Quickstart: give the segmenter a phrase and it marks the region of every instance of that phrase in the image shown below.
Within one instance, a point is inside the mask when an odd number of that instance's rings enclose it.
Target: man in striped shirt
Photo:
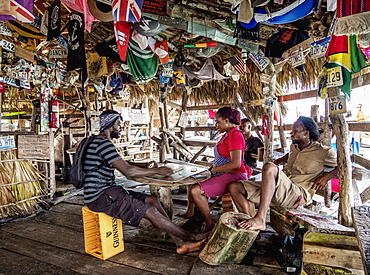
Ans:
[[[168,233],[176,243],[177,247],[177,253],[181,254],[199,250],[204,246],[205,242],[204,235],[195,235],[179,227],[171,221],[156,197],[126,190],[123,186],[115,182],[114,170],[117,169],[123,174],[128,177],[138,177],[150,176],[155,174],[164,175],[169,175],[173,173],[172,169],[168,167],[143,168],[135,165],[135,163],[128,163],[121,158],[112,142],[112,138],[119,138],[120,126],[122,118],[118,112],[113,110],[106,110],[100,116],[100,132],[88,147],[83,169],[87,173],[84,179],[84,200],[87,207],[93,211],[99,212],[103,212],[110,216],[120,219],[126,224],[134,226],[138,226],[143,217],[149,219],[154,225]]]

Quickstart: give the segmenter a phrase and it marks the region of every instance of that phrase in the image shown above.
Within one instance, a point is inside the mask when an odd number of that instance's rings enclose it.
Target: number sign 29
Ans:
[[[328,69],[327,72],[327,87],[333,87],[342,86],[343,84],[342,68],[340,67],[334,67],[336,68]]]
[[[329,97],[330,113],[331,114],[345,113],[347,112],[346,105],[346,100],[345,96],[335,96],[333,97]]]

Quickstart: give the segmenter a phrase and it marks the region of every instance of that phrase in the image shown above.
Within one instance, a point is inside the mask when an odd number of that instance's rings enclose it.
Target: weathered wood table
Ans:
[[[208,179],[211,175],[207,167],[186,162],[181,161],[171,160],[171,162],[164,163],[160,163],[159,166],[164,166],[171,167],[175,173],[169,176],[156,175],[144,177],[135,177],[131,179],[141,183],[150,185],[151,194],[157,196],[164,208],[169,217],[172,218],[173,210],[173,205],[171,189],[183,185],[189,185],[204,181],[204,180]]]

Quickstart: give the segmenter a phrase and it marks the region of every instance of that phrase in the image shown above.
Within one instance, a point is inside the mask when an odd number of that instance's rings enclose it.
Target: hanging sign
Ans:
[[[144,0],[142,8],[142,12],[146,12],[148,13],[162,15],[162,16],[166,16],[166,2],[162,0],[152,0],[148,1]]]
[[[56,39],[56,43],[63,48],[67,50],[68,48],[68,39],[66,38],[62,35],[61,35]]]
[[[259,53],[255,54],[251,53],[250,52],[249,57],[254,63],[258,68],[261,72],[262,71],[268,66],[269,62],[268,57],[267,59],[263,53]]]
[[[0,22],[0,33],[1,35],[12,36],[12,32],[11,31],[8,27],[5,22]]]
[[[34,60],[34,52],[30,50],[25,49],[20,46],[16,45],[15,48],[15,56],[22,58],[28,61],[33,62]]]
[[[274,32],[275,29],[272,27],[262,24],[260,26],[259,34],[261,39],[267,40],[267,39],[271,37]]]
[[[346,100],[345,96],[335,96],[333,97],[329,97],[330,114],[347,113],[346,104]]]
[[[14,136],[0,136],[0,149],[6,149],[13,148],[17,147],[15,145],[15,141]]]
[[[1,42],[1,44],[2,48],[8,51],[13,52],[15,51],[15,44],[3,39]]]
[[[68,54],[67,50],[65,49],[51,49],[49,52],[49,58],[57,58],[55,59],[63,58],[67,58]]]
[[[294,68],[299,66],[305,64],[305,58],[303,52],[299,50],[292,52],[288,57],[289,62],[290,62],[292,67],[294,67]]]
[[[20,82],[19,79],[16,79],[8,76],[4,76],[3,81],[6,84],[13,86],[18,87],[20,86]]]
[[[332,87],[342,86],[343,84],[342,67],[339,66],[331,69],[329,69],[327,71],[327,85],[326,83],[327,88]]]
[[[311,43],[311,50],[310,55],[311,59],[319,58],[320,57],[324,57],[330,41],[331,39],[331,37],[327,37],[325,38],[324,38],[315,42]]]

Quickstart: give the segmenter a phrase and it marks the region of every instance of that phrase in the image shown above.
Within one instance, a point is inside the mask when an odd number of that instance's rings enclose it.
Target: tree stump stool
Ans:
[[[251,230],[244,230],[237,226],[237,223],[243,220],[251,218],[250,216],[242,213],[230,212],[222,214],[215,227],[210,237],[208,242],[201,252],[199,258],[204,262],[210,265],[218,265],[222,263],[229,263],[238,264],[243,260],[259,233],[259,231]]]

